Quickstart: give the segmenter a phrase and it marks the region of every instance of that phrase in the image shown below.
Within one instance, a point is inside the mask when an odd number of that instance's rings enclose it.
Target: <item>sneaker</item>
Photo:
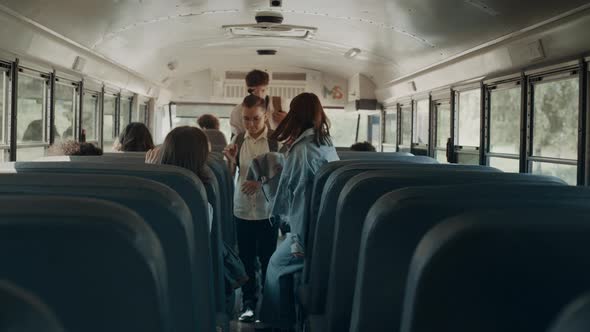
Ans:
[[[251,323],[255,321],[255,317],[254,312],[251,308],[247,307],[246,307],[239,317],[239,321],[242,322]]]

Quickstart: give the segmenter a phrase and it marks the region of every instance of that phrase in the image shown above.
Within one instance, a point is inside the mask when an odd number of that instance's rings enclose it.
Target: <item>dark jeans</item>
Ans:
[[[278,233],[277,227],[272,225],[267,219],[263,220],[245,220],[235,217],[237,232],[239,255],[244,265],[249,281],[242,286],[243,300],[244,307],[247,306],[255,310],[258,301],[257,292],[258,281],[256,279],[256,258],[259,259],[261,267],[261,277],[260,284],[263,286],[265,282],[266,273],[269,261],[276,248]]]

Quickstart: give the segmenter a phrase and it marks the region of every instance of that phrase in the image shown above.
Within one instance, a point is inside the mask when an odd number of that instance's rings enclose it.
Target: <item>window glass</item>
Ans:
[[[395,146],[386,146],[384,145],[382,149],[382,152],[397,152],[397,150]]]
[[[7,75],[6,71],[0,70],[0,143],[5,144],[4,131],[5,126],[4,119],[5,121],[6,103],[5,99],[7,94]],[[0,150],[0,158],[3,158],[4,154],[4,151]],[[3,162],[3,159],[0,159],[0,162]]]
[[[480,139],[481,115],[480,111],[481,107],[481,89],[476,89],[470,91],[460,92],[457,101],[457,106],[458,126],[457,131],[458,141],[458,145],[463,146],[477,147],[480,146]]]
[[[437,118],[437,134],[436,147],[445,147],[446,149],[448,138],[450,137],[451,119],[450,105],[447,103],[443,103],[436,106]]]
[[[446,154],[446,150],[435,150],[435,158],[439,163],[443,163],[444,164],[448,163]]]
[[[119,132],[122,132],[127,125],[131,122],[130,119],[130,114],[132,102],[132,100],[128,98],[121,98],[120,119]]]
[[[374,146],[378,149],[379,146],[381,142],[381,116],[377,115],[371,115],[373,116],[369,116],[370,134],[369,140],[373,146]]]
[[[358,133],[357,142],[362,142],[367,141],[369,140],[368,133],[369,120],[367,115],[360,114],[359,117],[358,122]]]
[[[497,153],[519,154],[520,141],[520,121],[521,99],[521,88],[518,86],[514,88],[497,90],[491,90],[490,109],[490,151]]]
[[[385,124],[384,143],[395,145],[397,144],[397,112],[393,111],[395,112],[385,114]]]
[[[109,152],[113,151],[113,145],[115,136],[114,127],[117,98],[111,95],[105,95],[104,100],[104,111],[103,134],[103,152]]]
[[[139,112],[137,117],[137,121],[143,123],[147,123],[146,118],[148,106],[147,104],[142,104],[141,106],[140,104]]]
[[[578,129],[579,97],[579,77],[574,78],[538,84],[534,85],[534,107],[533,148],[533,155],[536,156],[556,158],[577,159]]]
[[[45,156],[46,147],[18,147],[17,152],[17,161],[30,161],[39,159]],[[20,76],[19,79],[20,81]]]
[[[229,118],[234,107],[234,105],[214,104],[189,104],[185,105],[172,105],[173,115],[173,123],[175,127],[188,125],[191,126],[199,127],[197,121],[200,116],[206,114],[211,114],[217,117],[220,123],[220,129],[224,134],[229,143],[231,136],[231,128],[229,124]],[[166,114],[169,112],[166,106]]]
[[[479,165],[479,155],[475,154],[459,153],[457,155],[457,160],[459,164],[470,165]]]
[[[85,92],[83,98],[83,107],[82,128],[85,132],[86,136],[86,141],[97,141],[98,139],[97,134],[98,130],[98,126],[97,122],[99,105],[99,98],[97,94],[89,92]]]
[[[519,160],[517,159],[504,158],[496,157],[490,157],[489,160],[489,166],[496,168],[505,172],[519,173]]]
[[[402,141],[399,145],[409,146],[411,145],[412,133],[412,112],[411,108],[405,108],[401,110],[401,121]]]
[[[349,112],[339,109],[326,109],[325,111],[331,123],[330,131],[334,145],[338,147],[349,147],[355,143],[358,115],[357,113]]]
[[[416,102],[416,110],[414,113],[414,121],[413,125],[414,131],[413,142],[422,145],[428,145],[429,139],[429,100],[421,100]]]
[[[46,89],[46,80],[39,77],[33,77],[20,74],[18,82],[18,103],[17,126],[17,142],[30,143],[34,142],[38,143],[46,141],[44,137],[44,117]]]
[[[75,89],[73,85],[56,84],[54,93],[55,97],[55,129],[54,127],[55,136],[54,137],[56,141],[61,139],[65,140],[74,138],[75,106]]]
[[[532,174],[548,175],[557,177],[563,180],[567,183],[571,185],[577,185],[577,166],[572,165],[568,165],[549,163],[537,162],[533,162]]]

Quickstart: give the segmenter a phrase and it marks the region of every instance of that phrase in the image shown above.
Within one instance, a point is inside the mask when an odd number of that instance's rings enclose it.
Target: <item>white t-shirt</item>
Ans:
[[[233,135],[237,135],[246,131],[243,124],[243,119],[241,111],[242,109],[242,104],[237,104],[234,108],[231,113],[230,117],[230,121],[231,129]],[[281,105],[282,111],[287,112],[289,111],[289,105],[285,98],[281,98]],[[269,118],[274,111],[274,106],[272,101],[272,97],[269,96],[269,105],[268,103]],[[277,128],[271,128],[273,130]],[[269,122],[272,124],[272,121]]]
[[[238,179],[234,194],[234,215],[240,219],[249,220],[264,220],[269,218],[270,214],[270,204],[266,199],[263,192],[259,189],[255,195],[247,195],[241,191],[242,184],[246,181],[248,170],[253,159],[260,155],[270,152],[268,142],[268,127],[262,133],[257,139],[252,138],[247,131],[242,146],[239,153],[239,171]]]

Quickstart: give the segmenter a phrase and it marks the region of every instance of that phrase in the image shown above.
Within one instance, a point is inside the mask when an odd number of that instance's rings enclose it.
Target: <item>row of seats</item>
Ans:
[[[590,209],[590,192],[584,188],[566,186],[562,180],[545,176],[504,173],[491,167],[438,164],[429,157],[384,154],[374,157],[357,154],[354,158],[328,164],[316,174],[306,237],[306,259],[301,285],[297,291],[311,331],[499,331],[546,331],[560,309],[589,287],[584,238]],[[574,267],[581,270],[576,276]]]
[[[6,220],[15,219],[0,231],[3,260],[0,278],[9,280],[39,296],[55,313],[67,331],[213,331],[223,317],[228,322],[224,300],[223,278],[220,222],[214,222],[210,233],[208,199],[217,211],[221,204],[220,187],[216,177],[210,184],[203,184],[193,173],[177,167],[165,165],[148,165],[137,162],[122,162],[102,157],[87,161],[7,163],[0,168],[0,203],[14,208],[1,210]]]

